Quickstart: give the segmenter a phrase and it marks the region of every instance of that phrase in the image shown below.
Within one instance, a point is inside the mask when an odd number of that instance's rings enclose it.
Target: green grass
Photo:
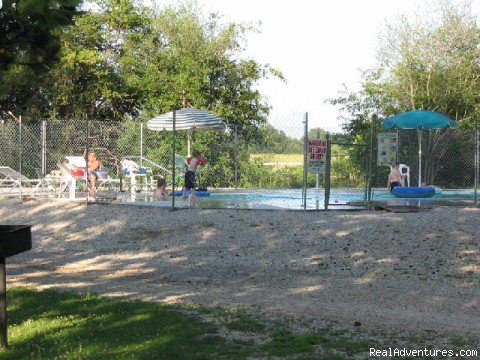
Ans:
[[[304,153],[294,154],[279,154],[269,153],[267,154],[251,154],[250,157],[252,160],[257,159],[261,159],[262,162],[267,163],[277,163],[281,164],[285,166],[298,166],[298,164],[303,164],[304,158]]]
[[[467,348],[475,348],[475,341],[469,338],[459,337],[453,337],[450,341],[450,342],[452,345],[457,347],[466,349]]]
[[[201,320],[200,316],[188,315],[179,307],[141,302],[115,301],[89,294],[80,296],[69,293],[50,291],[37,292],[32,290],[19,288],[9,288],[7,294],[8,298],[9,350],[0,353],[0,359],[51,359],[55,358],[74,359],[104,359],[109,358],[128,359],[207,359],[213,354],[227,356],[244,351],[234,344],[226,348],[224,339],[216,335],[216,325]]]
[[[326,359],[339,360],[367,356],[369,347],[384,348],[395,344],[395,337],[388,334],[379,335],[363,334],[356,329],[335,329],[330,326],[319,328],[310,328],[307,323],[296,322],[292,319],[281,319],[271,320],[243,309],[231,309],[190,305],[167,305],[159,303],[114,300],[92,294],[79,295],[54,291],[40,291],[10,286],[7,291],[8,311],[8,330],[9,348],[0,352],[0,359],[196,359],[237,359],[260,358],[299,359]],[[453,346],[474,345],[477,340],[457,337],[450,340]],[[408,342],[413,346],[424,346],[425,338]]]
[[[349,336],[339,332],[323,329],[323,330],[302,334],[294,334],[287,330],[279,330],[274,336],[271,342],[266,344],[261,348],[276,356],[281,356],[310,353],[313,352],[316,346],[321,346],[324,351],[323,358],[328,359],[347,359],[356,354],[367,354],[370,347],[373,347],[374,343],[372,341],[360,340],[354,340]]]
[[[267,326],[265,323],[258,319],[254,318],[250,315],[242,311],[243,312],[236,313],[234,319],[228,321],[224,324],[228,329],[238,331],[254,333],[262,333],[266,330]]]

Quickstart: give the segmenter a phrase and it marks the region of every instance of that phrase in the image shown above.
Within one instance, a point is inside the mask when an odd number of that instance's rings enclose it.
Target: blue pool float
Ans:
[[[434,196],[436,192],[435,188],[431,186],[409,187],[403,187],[399,186],[392,189],[392,194],[399,198],[428,198]]]
[[[195,196],[202,197],[210,196],[210,192],[205,190],[196,190],[195,192]],[[175,196],[183,196],[183,192],[182,190],[178,190],[174,192]],[[186,192],[186,196],[190,196],[191,195],[191,191],[189,190],[187,191]]]

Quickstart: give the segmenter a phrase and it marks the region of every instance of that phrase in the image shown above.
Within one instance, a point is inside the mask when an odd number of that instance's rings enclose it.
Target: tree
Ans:
[[[218,14],[204,15],[192,2],[175,8],[169,7],[155,13],[150,22],[146,22],[142,32],[132,32],[124,39],[123,54],[119,60],[119,69],[126,86],[136,100],[142,119],[148,119],[159,114],[184,107],[191,107],[209,110],[224,119],[229,126],[230,132],[225,134],[200,132],[193,133],[194,143],[200,147],[210,161],[209,173],[210,185],[220,184],[213,181],[221,181],[222,186],[233,184],[234,168],[235,162],[249,162],[249,157],[244,145],[263,141],[263,128],[270,108],[255,86],[260,79],[267,76],[275,76],[282,77],[280,72],[266,65],[262,65],[251,59],[241,59],[241,54],[244,34],[252,29],[241,24],[222,23]],[[179,142],[178,152],[186,153],[185,142]],[[170,142],[171,134],[162,134],[163,141]]]
[[[240,24],[221,23],[217,13],[206,17],[192,3],[175,8],[167,8],[158,12],[149,27],[142,33],[133,34],[125,40],[125,54],[120,60],[120,67],[127,85],[134,90],[144,117],[149,117],[183,107],[195,107],[210,110],[224,119],[233,129],[236,124],[239,137],[247,141],[258,136],[260,126],[265,123],[269,108],[254,85],[264,76],[282,76],[275,69],[259,64],[253,60],[240,58],[244,33],[251,29]]]
[[[413,109],[428,109],[438,111],[454,119],[470,118],[475,111],[476,98],[479,88],[480,69],[477,65],[479,55],[480,31],[468,2],[454,6],[448,1],[442,1],[437,8],[430,12],[439,16],[423,16],[417,19],[401,18],[398,22],[387,27],[387,31],[381,41],[379,55],[380,65],[384,73],[385,90],[395,102],[393,110],[402,111]]]
[[[438,16],[425,21],[428,17],[411,20],[403,19],[400,23],[392,25],[384,38],[380,54],[381,64],[385,70],[386,90],[390,98],[395,99],[397,112],[413,109],[426,109],[440,112],[458,121],[462,129],[472,128],[477,106],[477,95],[480,89],[480,69],[478,65],[480,37],[480,30],[469,3],[453,4],[448,1],[442,1],[435,12]],[[452,147],[464,149],[455,160],[457,169],[466,169],[471,163],[467,142],[463,141],[455,143],[450,131],[437,131],[426,132],[423,150],[423,159],[425,180],[430,183],[438,182],[437,176],[449,161],[446,157]],[[410,154],[408,161],[416,163],[416,154]],[[453,177],[458,175],[452,172]]]
[[[303,141],[301,140],[292,138],[286,135],[284,131],[276,129],[274,126],[269,123],[267,123],[261,127],[261,142],[257,142],[257,143],[250,146],[252,152],[259,153],[273,153],[277,154],[298,153],[303,153]]]
[[[43,70],[57,60],[57,55],[60,49],[60,43],[56,32],[60,27],[70,24],[78,13],[76,9],[82,0],[4,0],[0,15],[0,70],[5,71],[12,65],[22,65],[30,67],[38,71]]]
[[[61,44],[58,34],[61,28],[69,25],[79,13],[76,9],[81,0],[4,0],[0,13],[0,76],[2,83],[0,90],[0,107],[22,113],[26,118],[43,117],[48,108],[48,94],[42,84],[55,63],[58,61]]]
[[[477,95],[480,89],[478,60],[479,56],[480,32],[468,2],[452,5],[451,1],[442,1],[433,9],[427,9],[424,14],[416,18],[401,17],[398,22],[388,25],[380,41],[378,57],[380,65],[364,73],[364,83],[361,90],[355,93],[347,93],[332,101],[332,103],[342,106],[345,114],[344,130],[350,135],[352,139],[361,137],[366,141],[373,114],[378,114],[379,118],[375,125],[377,130],[381,120],[393,114],[414,109],[424,109],[438,111],[458,121],[462,129],[471,128],[477,112]],[[448,148],[442,145],[446,143],[449,133],[442,131],[433,131],[426,134],[423,151],[425,168],[429,183],[435,181],[441,165],[447,162],[445,158]],[[415,166],[417,156],[414,150],[403,148],[400,158]],[[470,161],[468,151],[463,151],[461,157],[455,160],[459,168],[467,168]],[[456,146],[467,146],[466,142],[454,144]]]
[[[59,66],[51,72],[50,85],[51,113],[57,116],[66,117],[82,116],[86,113],[90,118],[116,120],[123,120],[127,117],[133,117],[139,114],[133,91],[126,86],[119,64],[120,60],[124,53],[124,43],[130,34],[144,31],[150,21],[149,14],[145,8],[135,6],[131,0],[99,0],[95,3],[95,9],[77,18],[76,22],[61,34],[62,52]]]

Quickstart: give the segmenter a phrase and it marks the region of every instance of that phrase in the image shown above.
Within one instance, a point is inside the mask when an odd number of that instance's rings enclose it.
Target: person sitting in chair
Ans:
[[[404,182],[403,177],[399,169],[399,165],[397,162],[391,169],[389,176],[388,174],[387,188],[391,193],[393,189],[394,188],[398,186],[404,186]]]
[[[103,173],[104,171],[102,164],[102,163],[97,157],[96,153],[92,152],[91,152],[88,157],[88,165],[87,163],[88,171],[88,177],[91,185],[90,194],[93,196],[95,196],[97,190],[96,188],[97,182],[98,177],[99,179],[99,173]]]

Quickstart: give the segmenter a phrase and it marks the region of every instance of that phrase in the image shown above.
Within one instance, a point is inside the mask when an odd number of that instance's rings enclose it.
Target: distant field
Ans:
[[[285,166],[299,166],[303,165],[304,155],[300,153],[296,154],[250,154],[251,161],[252,160],[260,159],[263,165],[280,167]]]

